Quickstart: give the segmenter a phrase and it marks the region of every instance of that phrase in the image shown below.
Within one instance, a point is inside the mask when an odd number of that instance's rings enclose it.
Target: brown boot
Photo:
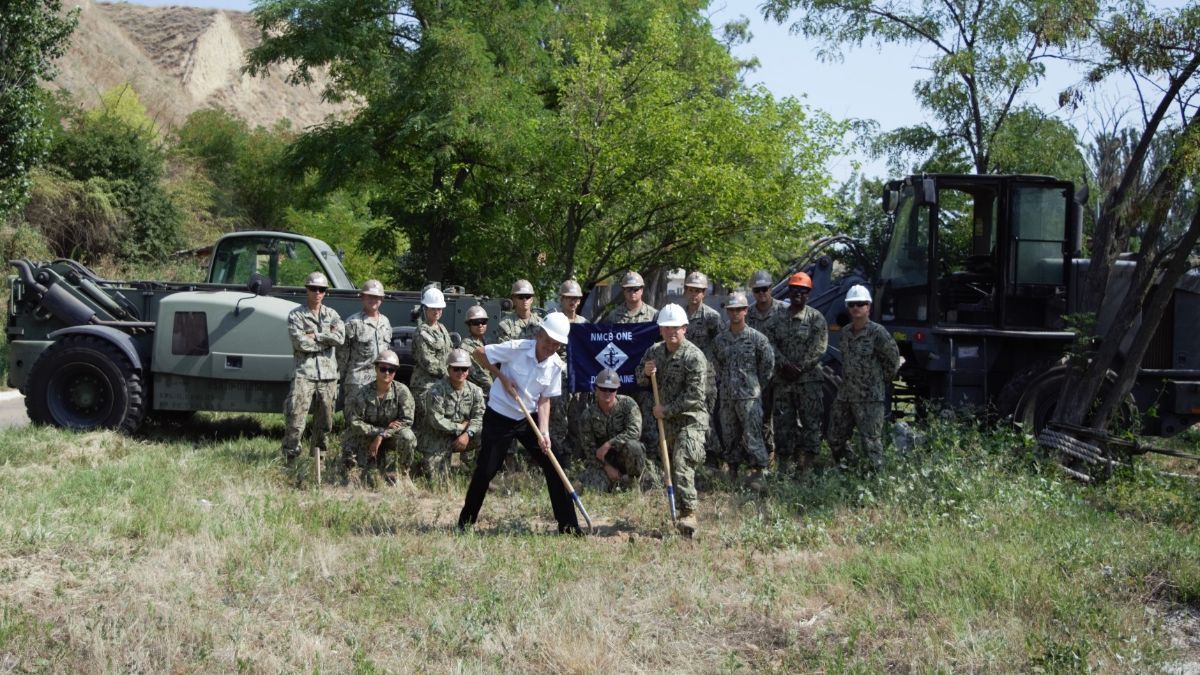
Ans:
[[[680,534],[689,538],[694,538],[698,529],[698,523],[693,511],[687,508],[680,508],[676,522],[676,527]]]
[[[749,490],[760,493],[765,491],[766,486],[765,479],[765,470],[759,467],[750,470],[746,477],[745,485]]]

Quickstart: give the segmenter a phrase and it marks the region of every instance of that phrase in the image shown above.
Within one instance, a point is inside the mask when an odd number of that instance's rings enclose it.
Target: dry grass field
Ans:
[[[543,486],[518,473],[495,485],[475,533],[459,535],[452,529],[466,484],[406,485],[376,492],[300,483],[275,458],[281,426],[278,416],[223,418],[202,415],[180,427],[152,427],[140,438],[28,428],[0,432],[0,672],[663,672],[1196,671],[1200,662],[1200,485],[1138,469],[1091,488],[1068,482],[1030,459],[1023,438],[944,421],[924,430],[924,440],[877,478],[861,479],[832,472],[798,483],[776,479],[762,498],[716,482],[702,486],[701,539],[691,542],[669,533],[662,494],[583,495],[600,533],[583,539],[554,535]]]

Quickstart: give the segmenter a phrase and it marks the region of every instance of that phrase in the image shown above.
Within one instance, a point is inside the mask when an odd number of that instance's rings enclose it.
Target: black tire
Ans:
[[[1066,364],[1059,361],[1038,363],[1020,372],[1006,384],[997,400],[997,405],[1002,417],[1011,419],[1012,423],[1036,437],[1044,430],[1053,416],[1060,397],[1062,384],[1067,372]],[[1134,428],[1138,420],[1138,410],[1133,397],[1129,394],[1113,416],[1113,423],[1124,428]],[[1106,377],[1108,387],[1116,380],[1116,373],[1109,371]]]
[[[26,401],[27,414],[32,422],[85,431],[100,428],[111,428],[127,433],[135,432],[142,422],[146,412],[142,375],[123,352],[105,339],[90,335],[70,335],[54,343],[41,354],[31,370]]]

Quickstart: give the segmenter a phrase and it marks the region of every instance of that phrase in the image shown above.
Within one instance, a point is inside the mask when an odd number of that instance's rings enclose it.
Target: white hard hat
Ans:
[[[385,350],[380,353],[374,362],[377,365],[389,365],[395,367],[399,367],[399,361],[398,356],[393,350]]]
[[[325,275],[320,272],[312,272],[306,277],[304,286],[309,287],[329,288],[329,283]]]
[[[471,367],[472,363],[471,358],[467,351],[457,347],[450,352],[447,363],[448,367]]]
[[[871,303],[872,299],[869,291],[864,285],[857,284],[852,286],[846,296],[845,301],[848,304],[852,302],[862,302]]]
[[[384,288],[381,282],[374,279],[370,279],[365,282],[360,292],[361,295],[368,296],[366,295],[381,297],[385,296]]]
[[[657,318],[657,324],[661,327],[675,327],[687,325],[689,322],[684,309],[678,305],[672,303],[664,306],[659,312]]]
[[[422,296],[421,304],[427,308],[434,309],[442,309],[446,307],[445,297],[440,289],[431,287],[425,290]]]
[[[745,293],[739,291],[735,291],[730,294],[725,305],[726,309],[748,308],[749,304]]]
[[[488,319],[487,311],[481,305],[474,305],[467,310],[465,320],[470,321],[480,319]]]
[[[540,325],[541,329],[554,340],[565,345],[568,341],[570,329],[570,322],[568,318],[560,312],[553,312],[545,317]]]

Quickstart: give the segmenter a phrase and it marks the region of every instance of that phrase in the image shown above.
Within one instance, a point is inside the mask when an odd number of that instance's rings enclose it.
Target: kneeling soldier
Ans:
[[[581,421],[581,446],[587,455],[584,483],[610,489],[619,484],[638,485],[647,467],[645,448],[639,439],[641,432],[641,415],[636,402],[631,398],[617,393],[620,386],[619,374],[610,369],[604,369],[595,380],[595,399],[584,409]]]
[[[355,390],[346,401],[345,412],[347,427],[343,441],[343,455],[348,475],[357,469],[362,472],[363,482],[373,488],[376,484],[375,471],[382,469],[388,484],[396,484],[400,467],[407,468],[411,463],[417,440],[412,430],[415,402],[407,386],[394,381],[400,362],[395,352],[388,350],[380,354],[375,363],[375,381],[362,386]]]
[[[485,405],[483,392],[479,387],[467,380],[473,361],[464,349],[454,349],[449,356],[447,377],[435,383],[424,393],[422,406],[424,413],[420,436],[421,472],[433,479],[443,479],[448,475],[453,453],[464,453],[478,446],[476,439],[481,429]]]

